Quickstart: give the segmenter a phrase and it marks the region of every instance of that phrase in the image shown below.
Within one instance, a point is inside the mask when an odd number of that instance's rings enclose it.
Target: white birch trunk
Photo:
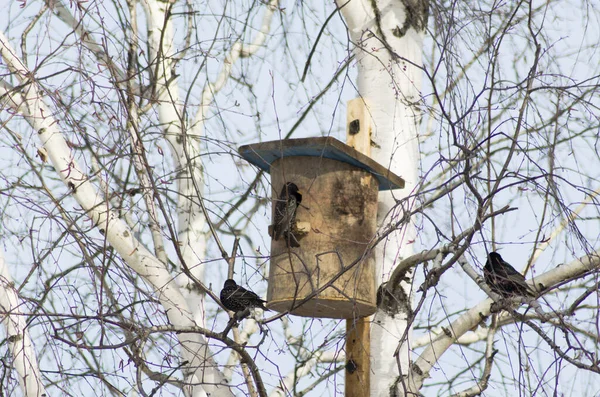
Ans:
[[[419,157],[417,131],[422,71],[418,68],[421,64],[423,35],[426,17],[421,1],[381,1],[353,0],[344,6],[346,0],[337,0],[338,5],[345,19],[353,42],[358,63],[358,94],[366,100],[373,120],[372,155],[374,159],[405,179],[406,189],[379,193],[378,224],[381,229],[392,220],[399,221],[403,214],[403,209],[395,203],[408,196],[417,185]],[[378,310],[373,319],[371,334],[371,396],[390,395],[392,386],[401,396],[405,390],[399,382],[408,374],[410,333],[406,338],[408,316],[410,312],[410,284],[394,295],[403,301],[392,310]],[[398,261],[412,254],[412,243],[415,237],[413,224],[409,223],[393,233],[384,241],[377,248],[378,283],[386,283]],[[404,336],[398,362],[392,352]],[[409,200],[402,205],[407,209],[412,204]],[[407,4],[412,8],[407,12]]]
[[[167,10],[171,5],[167,2],[147,0],[142,2],[146,15],[148,26],[150,55],[152,60],[152,68],[157,74],[155,78],[158,113],[160,125],[164,127],[163,134],[169,143],[178,181],[177,230],[183,261],[195,279],[204,280],[204,268],[201,264],[206,254],[205,215],[197,202],[202,198],[204,181],[202,171],[200,140],[203,129],[203,122],[188,130],[183,123],[183,108],[180,103],[178,79],[173,73],[174,64],[173,31],[172,21],[167,15]],[[177,281],[194,315],[194,320],[198,326],[205,326],[205,313],[204,302],[205,294],[192,287],[195,282],[178,268]]]
[[[31,339],[27,330],[27,318],[22,309],[22,303],[19,297],[2,252],[0,250],[0,319],[6,333],[13,365],[18,375],[20,385],[24,396],[29,397],[39,397],[47,395],[45,388],[42,381],[34,348]]]

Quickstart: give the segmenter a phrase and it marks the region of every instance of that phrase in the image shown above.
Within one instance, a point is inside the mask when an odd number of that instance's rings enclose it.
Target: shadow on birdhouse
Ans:
[[[267,308],[281,312],[289,310],[292,314],[309,317],[348,318],[372,315],[376,308],[375,260],[373,251],[368,249],[376,233],[378,191],[402,188],[405,181],[370,158],[336,139],[321,137],[266,142],[239,147],[239,152],[246,160],[271,174],[272,198],[272,222],[268,233],[272,237]]]

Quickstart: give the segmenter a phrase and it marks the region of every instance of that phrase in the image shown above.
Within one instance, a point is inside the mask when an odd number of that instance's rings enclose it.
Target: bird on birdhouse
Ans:
[[[233,279],[227,279],[224,284],[223,288],[220,293],[220,298],[221,302],[225,308],[236,313],[253,308],[259,308],[263,310],[268,310],[264,305],[265,301],[260,298],[257,294],[242,287],[237,285]]]
[[[296,215],[297,209],[302,200],[302,195],[297,185],[291,182],[287,182],[282,189],[275,207],[274,223],[270,229],[270,236],[277,242],[282,235],[285,239],[287,246],[296,247],[300,246],[296,238],[293,233],[296,227]]]
[[[502,259],[501,255],[495,252],[490,252],[483,270],[485,281],[492,291],[504,298],[509,298],[517,296],[530,297],[534,297],[538,294],[525,282],[525,277],[513,268],[512,266]]]

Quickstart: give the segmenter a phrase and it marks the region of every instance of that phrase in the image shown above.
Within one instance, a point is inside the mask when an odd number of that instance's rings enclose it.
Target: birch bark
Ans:
[[[172,74],[175,68],[173,26],[169,13],[171,4],[167,2],[147,0],[142,3],[148,23],[148,41],[153,68],[155,72],[157,107],[160,125],[163,126],[163,134],[169,143],[173,161],[177,174],[178,190],[177,220],[179,241],[184,266],[188,267],[185,272],[179,266],[177,281],[194,315],[194,320],[198,326],[205,326],[204,293],[193,288],[194,283],[193,279],[202,280],[204,276],[204,266],[200,265],[206,254],[206,236],[204,232],[206,221],[205,215],[198,202],[202,199],[204,181],[202,173],[201,150],[201,136],[204,124],[197,124],[191,128],[187,127],[184,120],[183,109],[179,93],[179,84],[177,75]],[[188,269],[193,278],[186,275]]]
[[[27,318],[22,309],[23,302],[19,298],[17,290],[10,274],[2,252],[0,250],[0,314],[1,323],[5,329],[9,343],[9,350],[12,356],[12,363],[18,375],[20,385],[24,396],[29,397],[39,397],[47,395],[41,376],[35,351],[27,327]]]

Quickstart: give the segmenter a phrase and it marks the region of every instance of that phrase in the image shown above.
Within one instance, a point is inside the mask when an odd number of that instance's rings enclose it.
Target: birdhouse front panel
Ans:
[[[296,156],[289,156],[275,160],[270,167],[272,187],[272,220],[269,232],[272,238],[268,299],[267,307],[280,312],[290,310],[293,314],[312,317],[347,318],[372,315],[376,309],[375,272],[374,254],[369,248],[376,232],[376,219],[379,182],[371,173],[354,165],[327,158]]]

